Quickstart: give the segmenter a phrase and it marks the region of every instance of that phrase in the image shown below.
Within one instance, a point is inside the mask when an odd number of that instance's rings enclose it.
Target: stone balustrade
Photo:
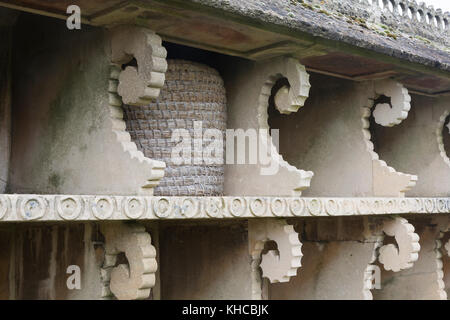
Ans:
[[[313,0],[303,0],[305,6],[314,9],[322,8],[322,12],[332,12],[340,16],[342,15],[356,19],[364,24],[366,23],[380,24],[394,28],[395,32],[405,33],[411,36],[419,36],[443,44],[449,44],[449,32],[450,12],[444,12],[440,9],[435,9],[434,7],[423,2],[418,3],[413,0],[346,0],[342,1],[330,0],[325,1]]]

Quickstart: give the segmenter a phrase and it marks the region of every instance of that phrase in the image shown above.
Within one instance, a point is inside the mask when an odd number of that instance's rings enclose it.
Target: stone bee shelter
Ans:
[[[448,299],[450,285],[450,13],[411,0],[130,0],[82,0],[76,1],[0,0],[0,299]],[[278,168],[276,174],[261,175],[264,166],[260,163],[176,166],[170,162],[171,132],[178,127],[193,133],[195,120],[203,120],[203,130],[214,128],[225,134],[225,129],[279,129],[279,147],[269,140],[265,144]],[[67,28],[67,7],[75,3],[81,10],[81,29]],[[69,285],[72,270],[78,270],[80,284],[74,288]]]

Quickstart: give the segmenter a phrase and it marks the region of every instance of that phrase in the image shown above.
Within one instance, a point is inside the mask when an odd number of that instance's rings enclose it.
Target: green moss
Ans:
[[[416,39],[417,37],[417,39],[422,41],[426,43],[427,44],[432,44],[430,40],[427,39],[420,36],[415,36]]]
[[[51,175],[48,180],[50,185],[56,189],[58,189],[63,182],[63,178],[59,175],[55,173]]]
[[[301,3],[303,7],[308,8],[306,9],[314,10],[314,8],[309,4],[305,3]]]
[[[325,14],[329,16],[332,15],[330,13],[325,10],[322,9],[318,12],[324,14]]]
[[[397,36],[394,34],[388,31],[385,31],[385,34],[389,37],[394,38],[392,39],[397,39]]]

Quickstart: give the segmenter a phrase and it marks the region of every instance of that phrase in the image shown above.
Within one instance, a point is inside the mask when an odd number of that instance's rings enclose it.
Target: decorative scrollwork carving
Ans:
[[[119,144],[120,142],[121,150],[128,155],[128,161],[130,165],[145,167],[146,175],[143,174],[139,182],[141,189],[139,190],[145,190],[153,194],[153,189],[164,175],[165,163],[161,161],[146,158],[142,152],[138,150],[136,144],[131,140],[131,136],[126,130],[126,124],[123,118],[122,101],[118,94],[119,78],[121,74],[120,69],[117,65],[112,64],[111,67],[108,92],[109,96],[109,102],[111,126],[114,137]]]
[[[391,270],[395,272],[406,269],[411,268],[413,264],[418,258],[418,253],[420,250],[419,238],[418,234],[414,232],[414,228],[406,219],[398,217],[394,219],[385,221],[382,229],[384,233],[390,236],[394,236],[397,243],[398,247],[392,244],[383,245],[379,250],[379,260],[384,266],[385,270]]]
[[[293,226],[288,224],[285,220],[260,220],[258,221],[249,221],[249,232],[251,256],[261,258],[260,266],[262,270],[262,277],[268,278],[271,283],[284,282],[288,282],[290,278],[296,275],[298,269],[301,265],[302,252],[301,251],[302,244],[299,240],[298,233],[294,230]],[[270,250],[261,256],[261,253],[264,249],[264,244],[268,241],[275,241],[279,250]]]
[[[310,85],[309,80],[309,76],[304,66],[298,63],[295,59],[289,58],[285,59],[286,71],[286,76],[289,82],[290,87],[286,86],[281,87],[274,96],[275,107],[283,114],[289,114],[293,112],[297,112],[299,108],[303,106],[309,94]]]
[[[127,300],[144,299],[149,297],[151,289],[155,284],[155,273],[157,269],[156,254],[156,249],[151,244],[151,236],[146,232],[144,227],[136,224],[118,224],[108,224],[102,225],[102,232],[105,237],[105,262],[102,271],[103,282],[109,287],[111,293],[121,300]],[[118,254],[124,252],[128,261],[128,265],[122,264],[115,266]],[[103,295],[107,297],[109,290],[105,289]]]
[[[265,81],[261,89],[258,99],[258,104],[257,113],[259,129],[269,130],[268,119],[268,113],[269,99],[272,90],[277,80],[286,77],[289,83],[289,87],[285,86],[281,87],[274,96],[275,107],[283,114],[289,114],[296,111],[303,106],[308,97],[310,88],[309,75],[306,71],[305,67],[299,63],[296,59],[283,57],[275,59],[262,69],[263,75]],[[266,149],[266,153],[272,157],[271,163],[276,164],[280,167],[286,169],[293,178],[296,184],[292,192],[296,195],[301,195],[301,191],[309,187],[311,179],[314,175],[312,171],[306,171],[298,169],[287,162],[283,158],[278,152],[271,139],[264,145],[265,138],[263,144]]]
[[[373,110],[373,115],[376,123],[388,127],[401,123],[408,115],[411,99],[406,88],[399,83],[392,80],[381,80],[373,82],[373,87],[365,105],[362,109],[362,127],[363,137],[366,144],[366,148],[372,158],[373,182],[374,195],[386,197],[391,196],[403,197],[405,192],[415,186],[418,179],[416,175],[402,173],[387,165],[385,161],[381,160],[375,151],[374,146],[371,140],[370,125],[369,119]],[[390,98],[390,104],[384,103],[379,103],[373,107],[374,102],[382,95]]]
[[[118,92],[125,104],[142,106],[147,104],[153,99],[158,97],[165,80],[165,73],[167,69],[166,50],[162,45],[162,39],[151,30],[145,28],[133,26],[120,26],[112,29],[111,45],[112,47],[112,62],[121,65],[128,64],[134,57],[138,66],[129,65],[121,72],[119,77]]]
[[[446,164],[446,165],[450,166],[450,160],[445,149],[443,134],[443,129],[448,116],[449,116],[450,112],[449,110],[446,110],[441,116],[439,120],[438,125],[436,130],[436,134],[440,155]],[[446,125],[449,132],[450,134],[450,123]]]
[[[182,219],[226,218],[285,217],[331,216],[401,214],[417,213],[435,214],[450,213],[449,198],[335,198],[321,197],[315,198],[301,197],[177,197],[89,195],[46,195],[4,194],[0,196],[0,220],[9,222],[33,220],[48,221],[125,220]]]
[[[390,98],[390,104],[386,103],[379,103],[374,108],[373,115],[376,123],[386,127],[390,127],[401,123],[406,118],[411,107],[410,103],[411,99],[407,89],[401,84],[392,80],[381,80],[375,82],[374,88],[377,96],[383,95]]]

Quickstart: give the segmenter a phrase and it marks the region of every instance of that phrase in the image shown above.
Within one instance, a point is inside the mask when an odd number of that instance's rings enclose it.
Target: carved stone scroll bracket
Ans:
[[[107,298],[113,295],[120,300],[128,300],[145,299],[149,297],[152,288],[155,284],[155,273],[157,269],[156,250],[152,245],[150,235],[146,232],[144,227],[137,224],[130,224],[116,223],[114,224],[105,224],[101,226],[101,230],[105,238],[105,257],[104,264],[101,270],[101,275],[104,286],[102,292],[102,298]],[[124,264],[120,264],[116,266],[118,256],[123,251],[128,261],[128,265]]]
[[[443,134],[443,128],[445,124],[446,120],[450,113],[450,111],[446,110],[441,116],[439,120],[438,125],[436,129],[436,134],[438,145],[440,155],[446,164],[446,165],[450,167],[450,160],[445,149]],[[448,133],[450,133],[450,122],[447,126]]]
[[[397,272],[402,270],[411,268],[418,257],[418,253],[420,250],[419,237],[414,228],[406,219],[398,217],[392,219],[388,219],[383,222],[382,230],[386,235],[394,237],[397,243],[397,246],[393,244],[387,244],[382,246],[379,250],[378,261],[384,266],[385,270]]]
[[[303,65],[299,64],[297,60],[290,58],[286,58],[284,63],[286,67],[285,75],[289,82],[290,87],[284,86],[279,89],[275,95],[274,99],[275,103],[275,106],[280,113],[285,114],[289,114],[293,112],[297,112],[299,108],[303,106],[308,97],[310,88],[309,75],[306,71]]]
[[[289,83],[289,87],[285,86],[281,87],[275,95],[274,99],[276,108],[283,114],[289,114],[293,112],[297,112],[299,108],[303,106],[308,97],[310,88],[309,75],[306,71],[305,67],[299,63],[296,59],[290,58],[278,58],[258,69],[260,73],[256,78],[265,79],[258,98],[257,116],[259,129],[269,130],[268,119],[268,114],[269,100],[272,89],[278,79],[285,77]],[[301,170],[289,164],[278,152],[271,138],[266,144],[266,139],[261,139],[263,142],[262,148],[266,147],[267,155],[271,157],[271,164],[281,168],[282,175],[284,171],[288,175],[287,179],[280,178],[288,184],[292,179],[292,195],[300,196],[302,191],[310,186],[310,182],[313,176],[313,172]]]
[[[314,172],[302,170],[284,160],[277,149],[279,136],[277,130],[270,130],[269,123],[269,108],[273,97],[276,113],[289,114],[296,111],[303,106],[309,94],[310,87],[309,76],[305,68],[298,60],[288,57],[279,57],[257,62],[243,61],[237,64],[226,80],[234,84],[227,89],[227,108],[229,116],[227,122],[228,128],[237,130],[241,129],[252,135],[259,132],[257,157],[254,162],[244,166],[232,164],[227,164],[226,174],[227,178],[224,183],[225,194],[233,195],[264,196],[300,196],[303,190],[308,189]],[[250,145],[242,148],[250,155],[252,151]],[[237,146],[231,145],[227,145],[227,151]],[[232,138],[226,141],[231,142]],[[244,178],[246,183],[242,183]],[[272,188],[267,188],[268,184]]]
[[[404,88],[401,84],[391,80],[380,80],[372,83],[371,93],[366,102],[366,106],[362,107],[362,131],[367,150],[370,154],[372,159],[373,183],[373,190],[374,196],[389,197],[387,196],[404,197],[406,192],[415,186],[418,179],[416,175],[402,173],[387,165],[385,161],[381,160],[375,151],[371,138],[369,117],[373,114],[376,123],[386,127],[390,127],[400,123],[407,117],[410,109],[410,103],[411,99],[406,88]],[[374,106],[374,102],[382,96],[390,98],[390,103],[380,102]]]
[[[439,290],[439,295],[441,300],[447,300],[447,293],[445,289],[444,276],[444,266],[442,258],[444,253],[450,257],[450,238],[444,246],[443,245],[442,240],[446,234],[450,231],[450,218],[446,216],[441,216],[439,217],[434,217],[433,221],[439,229],[439,235],[436,241],[435,251],[436,257],[436,272],[437,276],[436,278]]]
[[[134,26],[119,26],[111,29],[112,62],[121,65],[129,64],[135,58],[137,65],[129,65],[121,72],[119,77],[118,92],[125,104],[141,106],[145,105],[153,99],[158,97],[165,80],[165,73],[167,69],[167,63],[166,59],[167,53],[166,49],[162,45],[162,39],[151,30],[145,28]]]
[[[375,99],[383,95],[390,98],[390,103],[379,103],[374,106],[373,115],[376,123],[386,127],[391,127],[400,123],[407,118],[411,105],[410,106],[411,98],[407,89],[401,84],[392,80],[380,80],[374,82]]]
[[[301,251],[302,244],[299,240],[299,235],[294,229],[292,225],[287,224],[285,220],[263,219],[259,220],[249,220],[249,248],[252,259],[252,270],[256,271],[258,262],[262,272],[262,278],[268,278],[270,283],[287,282],[297,274],[297,270],[301,265],[302,252]],[[253,280],[257,280],[253,287],[253,296],[260,296],[261,292],[261,278],[256,275]],[[266,253],[262,254],[266,242],[273,241],[277,244],[278,250],[270,250]]]
[[[120,81],[119,79],[121,74],[120,67],[113,64],[111,66],[109,86],[109,101],[110,115],[112,130],[115,139],[120,145],[124,155],[128,155],[125,161],[129,162],[129,166],[138,169],[140,173],[135,177],[139,179],[138,184],[141,188],[139,193],[147,193],[142,190],[150,190],[149,194],[153,194],[153,188],[158,185],[159,181],[164,175],[165,163],[161,161],[146,158],[142,152],[138,150],[136,144],[131,140],[131,136],[126,130],[126,124],[123,118],[122,102],[117,92]]]

